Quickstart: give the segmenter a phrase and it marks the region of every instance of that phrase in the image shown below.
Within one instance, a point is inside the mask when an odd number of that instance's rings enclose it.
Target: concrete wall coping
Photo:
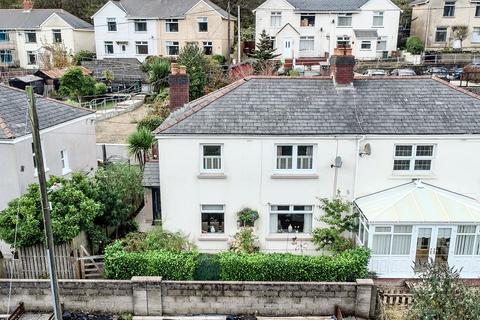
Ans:
[[[373,279],[357,279],[356,281],[356,285],[363,286],[374,286],[374,282]]]
[[[171,283],[172,284],[208,284],[212,285],[231,284],[241,285],[245,284],[254,285],[316,285],[314,286],[323,285],[335,285],[356,286],[359,282],[291,282],[265,281],[261,282],[253,281],[182,281],[164,280],[163,283],[167,284]],[[373,280],[371,280],[371,284],[366,282],[364,285],[374,285]]]

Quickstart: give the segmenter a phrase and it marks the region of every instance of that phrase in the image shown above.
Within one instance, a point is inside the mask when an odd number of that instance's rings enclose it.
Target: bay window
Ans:
[[[224,233],[225,219],[224,205],[201,205],[201,231],[203,234],[207,234]]]
[[[312,229],[312,225],[313,205],[271,205],[270,210],[270,233],[310,233]]]
[[[427,145],[404,144],[395,146],[395,151],[393,169],[394,171],[413,172],[426,172],[431,171],[432,167],[432,163],[434,155],[434,145]]]
[[[302,170],[313,170],[313,145],[277,145],[276,165],[276,169],[279,170],[293,171]]]

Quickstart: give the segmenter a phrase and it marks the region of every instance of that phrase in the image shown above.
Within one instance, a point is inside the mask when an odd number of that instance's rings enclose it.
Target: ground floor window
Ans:
[[[213,45],[211,41],[205,41],[207,42],[203,42],[203,50],[205,55],[212,55],[213,53]]]
[[[387,41],[385,40],[381,40],[377,41],[377,51],[387,51]]]
[[[435,37],[435,42],[446,42],[447,38],[447,27],[438,27],[436,28]]]
[[[480,232],[475,225],[458,225],[457,232],[455,248],[455,255],[480,255]]]
[[[300,39],[299,50],[302,51],[313,51],[314,49],[314,37],[312,36],[301,36]]]
[[[179,42],[177,41],[167,41],[166,44],[166,51],[167,55],[175,56],[179,54]]]
[[[148,42],[146,41],[138,41],[140,42],[136,42],[136,53],[140,55],[148,55]]]
[[[111,41],[106,41],[104,42],[105,50],[105,54],[109,55],[114,54],[114,49],[113,42]]]
[[[223,205],[201,205],[202,232],[203,233],[224,233],[225,214]]]
[[[365,218],[363,214],[359,214],[358,221],[358,238],[361,244],[362,244],[366,247],[368,247],[369,229],[369,225],[366,218]]]
[[[373,254],[380,255],[409,255],[411,246],[413,226],[411,225],[397,225],[393,226],[375,226],[373,231],[372,250]]]
[[[371,41],[369,41],[363,40],[365,41],[361,41],[361,49],[364,50],[371,50]]]
[[[0,50],[0,63],[12,63],[13,59],[11,50],[6,49],[4,50]]]
[[[348,36],[338,36],[337,39],[337,46],[349,46],[350,44],[350,37]]]
[[[472,31],[471,40],[472,43],[480,43],[480,27],[474,27]],[[480,7],[479,5],[478,7]]]
[[[313,206],[309,205],[272,205],[270,208],[270,233],[310,233],[312,228],[312,222]]]
[[[27,51],[27,61],[28,65],[36,65],[37,63],[37,54],[35,52],[31,51]]]
[[[152,203],[153,217],[153,221],[160,221],[161,219],[161,206],[160,193],[160,189],[159,187],[155,187],[151,189],[152,193]]]

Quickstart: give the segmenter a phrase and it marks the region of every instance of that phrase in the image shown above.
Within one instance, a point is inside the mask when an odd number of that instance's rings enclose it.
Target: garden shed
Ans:
[[[476,278],[480,271],[480,202],[473,198],[426,183],[419,180],[415,181],[358,198],[353,202],[359,215],[359,223],[357,241],[372,250],[372,255],[369,266],[370,270],[383,278],[412,278],[416,276],[416,270],[425,262],[432,261],[436,264],[447,264],[451,267],[462,268],[461,274],[462,278]]]

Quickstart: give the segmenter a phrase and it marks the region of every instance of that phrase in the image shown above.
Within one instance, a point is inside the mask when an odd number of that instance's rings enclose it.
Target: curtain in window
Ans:
[[[310,37],[301,37],[300,40],[300,48],[299,46],[300,51],[313,51],[314,49],[314,39]]]
[[[455,254],[458,255],[472,255],[473,253],[474,244],[475,240],[475,236],[473,235],[457,235],[455,250]]]
[[[390,253],[390,246],[391,236],[389,233],[388,235],[374,234],[373,237],[373,241],[372,248],[373,254],[384,255],[386,255]]]
[[[480,41],[480,27],[474,27],[472,33],[471,38],[471,42],[475,43],[479,43]]]
[[[411,235],[395,235],[393,236],[392,247],[392,255],[407,255],[410,253],[411,241]]]

